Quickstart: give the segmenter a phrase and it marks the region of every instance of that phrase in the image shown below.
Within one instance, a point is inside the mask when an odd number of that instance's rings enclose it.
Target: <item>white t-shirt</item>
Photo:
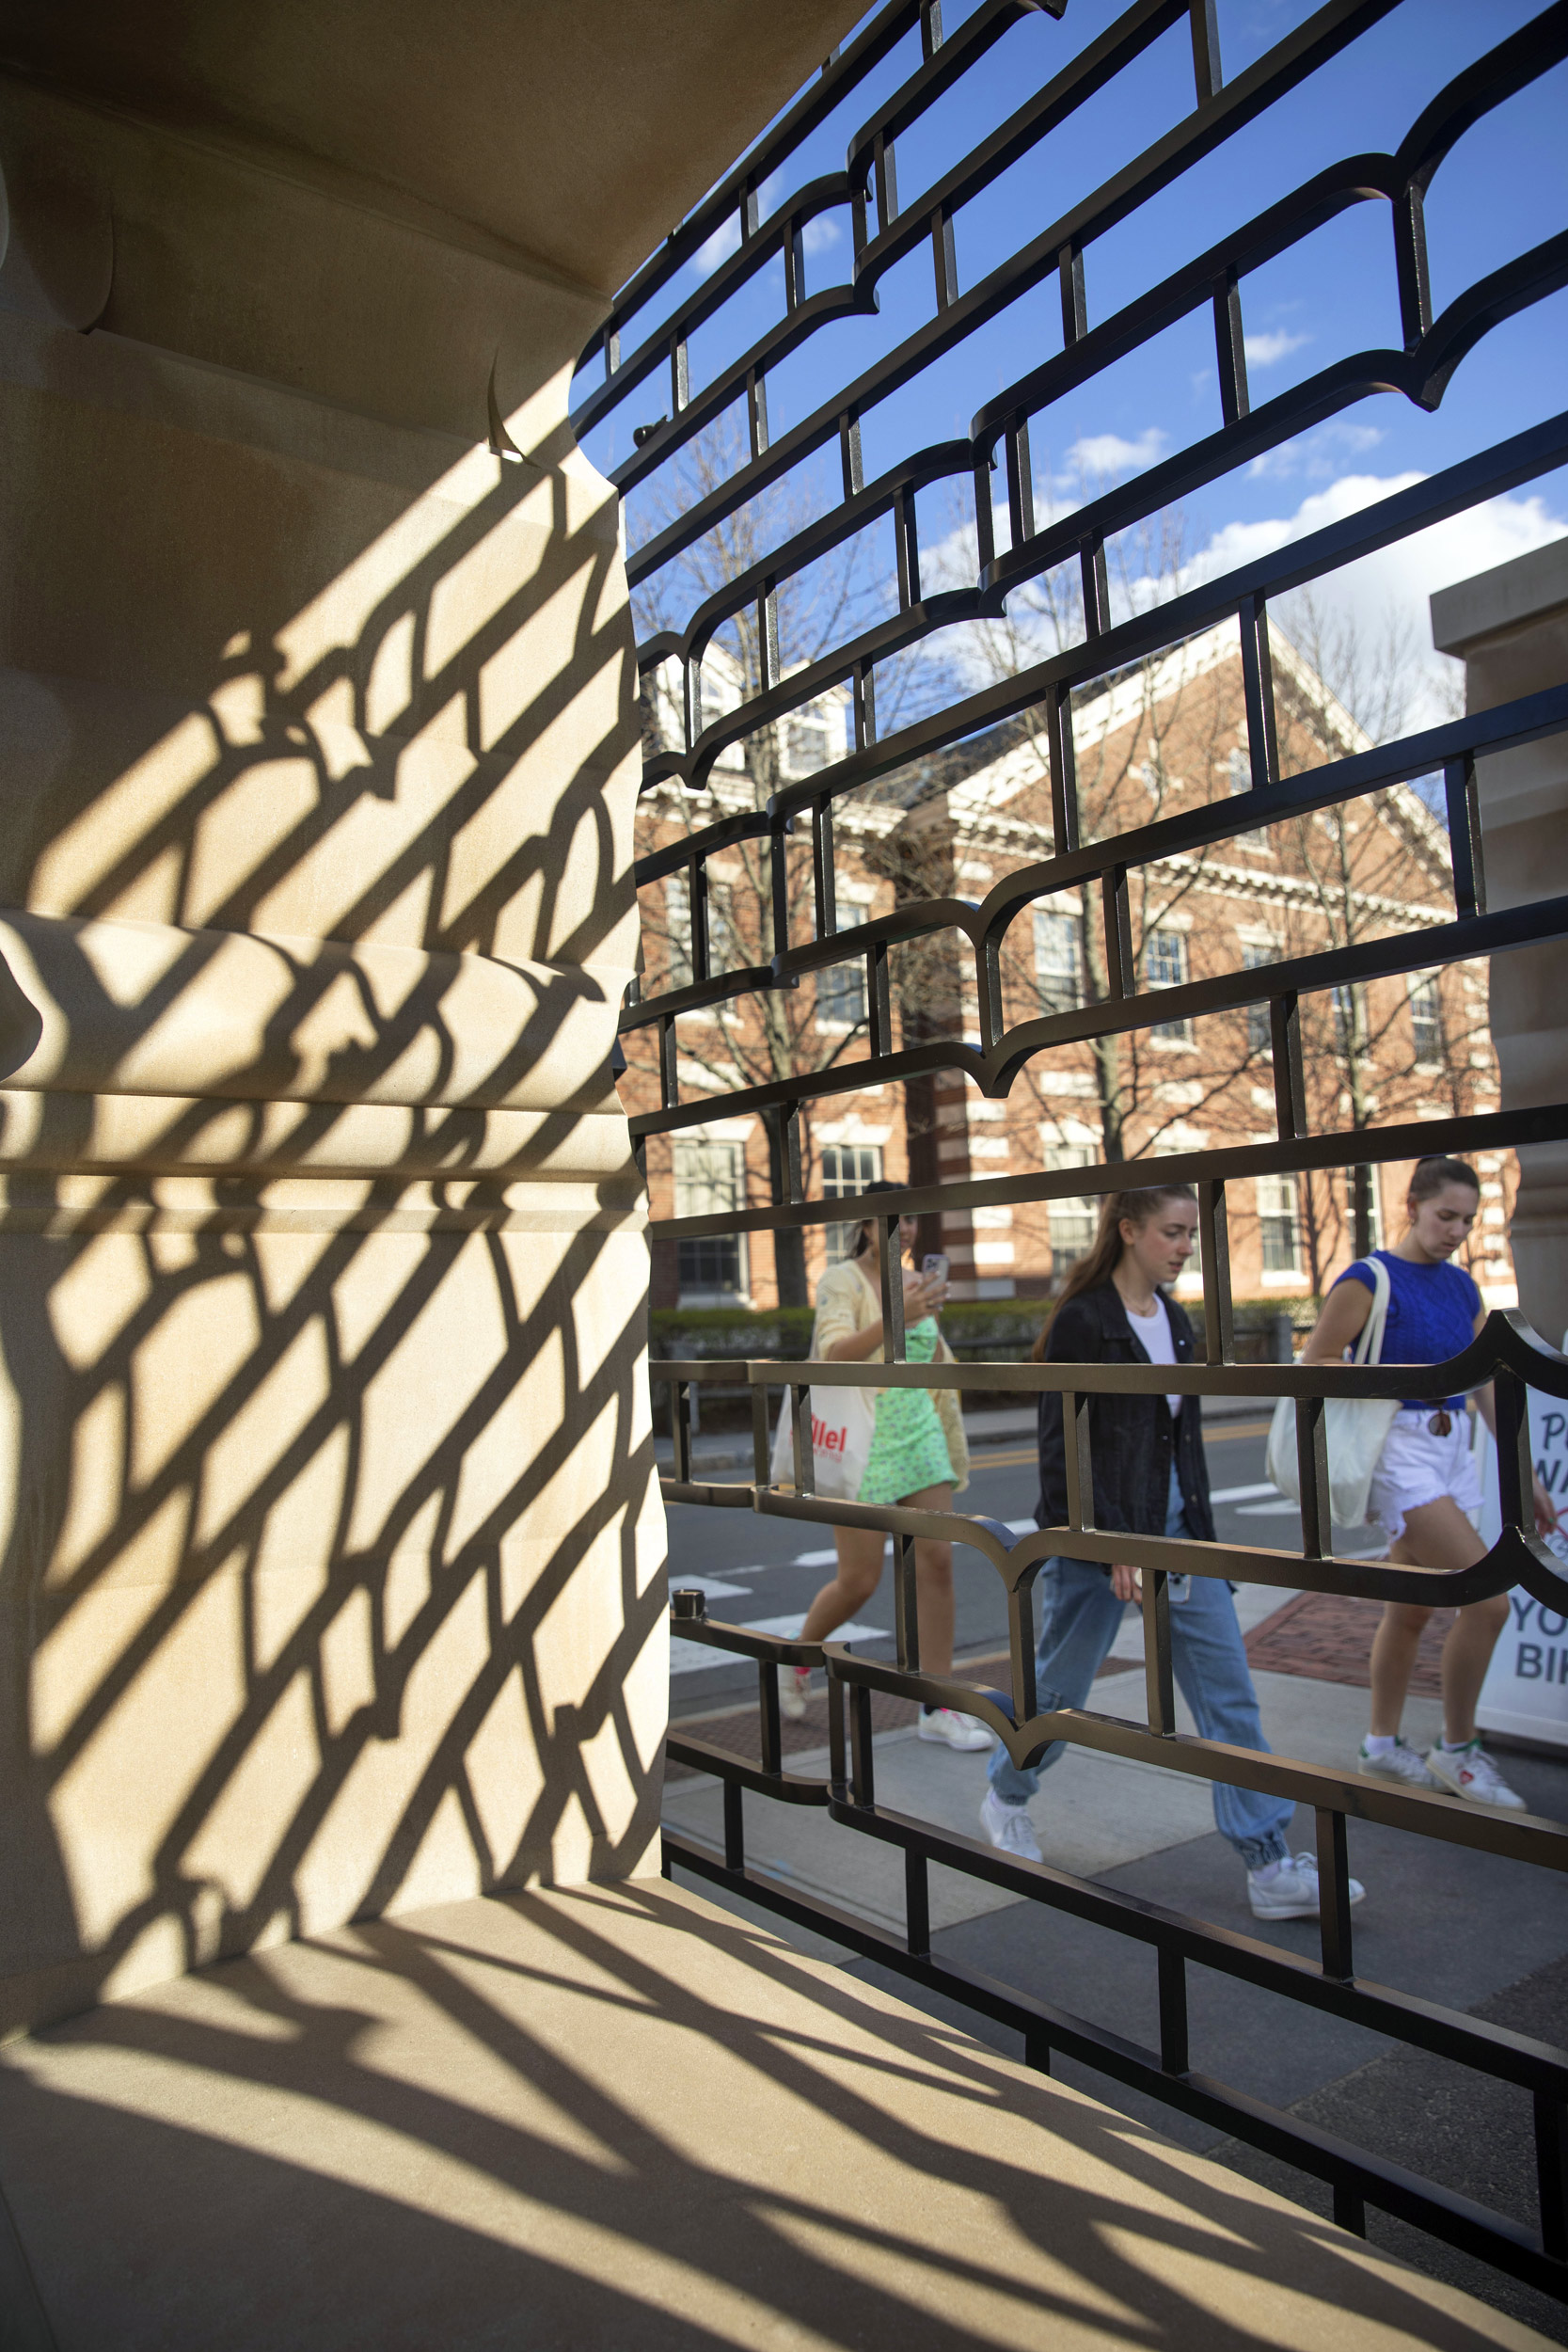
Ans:
[[[1148,1314],[1134,1313],[1130,1307],[1126,1309],[1130,1325],[1152,1363],[1175,1364],[1176,1355],[1168,1312],[1164,1296],[1157,1293],[1153,1309]],[[1177,1417],[1182,1400],[1180,1395],[1167,1394],[1166,1401],[1173,1420]]]

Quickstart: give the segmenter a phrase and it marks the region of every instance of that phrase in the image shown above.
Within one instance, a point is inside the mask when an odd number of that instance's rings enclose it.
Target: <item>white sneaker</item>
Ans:
[[[810,1679],[809,1670],[792,1667],[781,1667],[778,1672],[780,1706],[781,1714],[787,1719],[798,1722],[805,1716]]]
[[[1364,1775],[1386,1779],[1414,1788],[1432,1789],[1440,1786],[1418,1754],[1396,1736],[1392,1748],[1370,1755],[1364,1743],[1359,1752],[1357,1771]]]
[[[1031,1862],[1041,1863],[1043,1857],[1027,1807],[1022,1804],[1009,1804],[999,1797],[993,1789],[988,1788],[980,1809],[980,1823],[988,1841],[996,1849]]]
[[[1305,1851],[1284,1858],[1266,1880],[1259,1872],[1248,1870],[1247,1883],[1250,1906],[1255,1917],[1277,1919],[1318,1916],[1321,1909],[1319,1870],[1314,1855]],[[1354,1876],[1348,1881],[1350,1903],[1354,1906],[1363,1899],[1366,1889]]]
[[[1525,1801],[1506,1782],[1476,1738],[1465,1747],[1451,1751],[1435,1744],[1428,1753],[1426,1763],[1436,1783],[1455,1795],[1503,1809],[1528,1810]]]
[[[917,1737],[923,1740],[942,1742],[956,1750],[967,1752],[989,1750],[992,1743],[991,1733],[974,1717],[950,1708],[940,1708],[928,1712],[923,1711],[918,1723]]]

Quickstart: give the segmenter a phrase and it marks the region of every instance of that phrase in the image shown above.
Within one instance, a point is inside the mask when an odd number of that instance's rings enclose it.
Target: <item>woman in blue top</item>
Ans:
[[[1506,1594],[1459,1608],[1443,1646],[1441,1666],[1445,1733],[1423,1759],[1400,1738],[1400,1725],[1419,1641],[1433,1610],[1405,1603],[1387,1603],[1370,1652],[1371,1726],[1360,1752],[1359,1771],[1413,1787],[1442,1789],[1492,1806],[1525,1808],[1479,1743],[1474,1714],[1492,1653],[1509,1616]],[[1466,1163],[1433,1156],[1418,1163],[1406,1198],[1411,1223],[1396,1248],[1375,1252],[1390,1278],[1390,1297],[1381,1354],[1384,1363],[1438,1363],[1458,1355],[1481,1330],[1486,1311],[1473,1278],[1450,1260],[1472,1228],[1479,1205],[1480,1182]],[[1481,1497],[1464,1395],[1455,1394],[1437,1403],[1405,1401],[1392,1424],[1371,1482],[1369,1516],[1380,1521],[1390,1538],[1388,1557],[1398,1563],[1457,1572],[1485,1555],[1476,1526]],[[1303,1354],[1303,1361],[1339,1361],[1354,1345],[1372,1308],[1374,1278],[1370,1264],[1358,1260],[1336,1281]],[[1556,1525],[1555,1510],[1537,1479],[1534,1508],[1542,1533]],[[1477,1406],[1495,1432],[1491,1384],[1476,1392]]]

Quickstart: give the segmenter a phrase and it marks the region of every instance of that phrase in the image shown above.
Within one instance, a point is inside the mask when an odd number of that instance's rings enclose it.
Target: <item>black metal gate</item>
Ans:
[[[1456,366],[1489,329],[1568,280],[1568,233],[1552,235],[1433,313],[1422,199],[1460,135],[1568,53],[1568,6],[1549,7],[1433,101],[1393,153],[1345,157],[1102,321],[1086,317],[1083,252],[1390,15],[1396,0],[1331,0],[1232,83],[1222,79],[1213,0],[1139,0],[904,211],[896,199],[895,143],[1021,19],[1036,16],[1043,41],[1068,0],[984,0],[944,41],[939,0],[892,0],[621,293],[602,336],[604,381],[576,414],[581,433],[652,379],[669,405],[613,478],[623,493],[644,482],[732,405],[745,402],[750,456],[630,558],[635,584],[816,451],[839,449],[842,500],[639,652],[645,674],[673,661],[683,677],[684,741],[651,755],[645,780],[700,790],[723,752],[834,688],[850,691],[855,731],[848,755],[645,859],[639,883],[687,874],[689,983],[632,1003],[622,1027],[657,1033],[663,1108],[633,1121],[641,1137],[746,1111],[765,1115],[775,1137],[773,1204],[657,1227],[671,1241],[832,1223],[844,1204],[802,1199],[797,1116],[806,1098],[947,1070],[1003,1098],[1032,1054],[1149,1025],[1150,1000],[1129,952],[1128,878],[1144,865],[1437,772],[1445,782],[1454,919],[1418,938],[1421,970],[1568,934],[1568,899],[1486,912],[1475,760],[1568,728],[1568,684],[1289,776],[1279,773],[1268,602],[1568,460],[1566,413],[1268,556],[1136,613],[1111,610],[1106,538],[1375,391],[1435,408]],[[1568,1609],[1568,1585],[1532,1530],[1526,1386],[1568,1397],[1568,1362],[1515,1312],[1496,1312],[1465,1356],[1424,1371],[1236,1363],[1225,1201],[1237,1180],[1547,1141],[1568,1135],[1568,1105],[1308,1135],[1299,1000],[1412,968],[1404,934],[1161,990],[1158,1019],[1267,1009],[1277,1141],[1161,1157],[1160,1175],[1198,1187],[1207,1360],[1201,1367],[904,1366],[898,1215],[1101,1194],[1148,1180],[1148,1161],[909,1189],[877,1201],[888,1363],[813,1365],[815,1383],[1061,1391],[1070,1431],[1069,1525],[1017,1538],[992,1521],[817,1500],[802,1366],[754,1362],[755,1484],[705,1486],[690,1475],[690,1391],[736,1377],[733,1361],[662,1363],[676,1452],[670,1499],[891,1532],[898,1597],[896,1666],[708,1623],[697,1594],[675,1595],[681,1634],[759,1661],[761,1767],[683,1737],[668,1752],[724,1783],[725,1858],[667,1836],[665,1856],[1021,2029],[1032,2064],[1064,2052],[1332,2183],[1337,2218],[1360,2229],[1367,2202],[1404,2217],[1555,2295],[1568,2295],[1568,2053],[1356,1977],[1347,1887],[1346,1815],[1568,1869],[1568,1830],[1176,1733],[1166,1579],[1186,1574],[1424,1603],[1469,1601],[1521,1584],[1554,1610]],[[1320,1963],[993,1850],[877,1805],[870,1733],[873,1691],[978,1713],[1022,1764],[1057,1739],[1291,1798],[1314,1810],[1323,1898]],[[1184,1979],[1191,1960],[1526,2088],[1535,2100],[1541,2227],[1534,2233],[1190,2070]],[[845,933],[834,904],[833,811],[846,796],[1014,714],[1045,710],[1054,854],[999,883],[981,903],[921,899]],[[1304,1536],[1301,1554],[1095,1532],[1085,1398],[1107,1390],[1296,1398]],[[1496,1378],[1503,1535],[1462,1578],[1333,1557],[1323,1415],[1327,1399],[1446,1393]],[[1073,691],[1223,622],[1239,626],[1248,722],[1250,788],[1107,839],[1081,837],[1070,708]],[[1160,2048],[1149,2050],[931,1957],[926,1880],[932,1860],[1150,1944],[1158,1961]],[[1036,521],[1029,421],[1180,318],[1212,310],[1222,427],[1056,520]],[[1190,22],[1195,103],[1171,131],[967,291],[957,283],[954,215],[1183,20]],[[1241,281],[1352,205],[1386,205],[1403,340],[1358,354],[1253,408],[1244,361]],[[682,1101],[674,1033],[679,1014],[856,960],[864,962],[870,1059]],[[1148,1724],[1036,1709],[1031,1589],[1040,1563],[1059,1551],[1142,1569]],[[1081,570],[1084,641],[889,734],[877,733],[875,667],[941,628],[999,612],[1009,590],[1069,562]],[[968,437],[920,450],[872,482],[862,478],[861,416],[1049,278],[1060,285],[1062,347],[984,405]],[[908,1934],[900,1943],[745,1868],[743,1791],[813,1806],[905,1853]],[[990,1693],[919,1671],[911,1538],[951,1534],[989,1559],[1009,1599],[1010,1687]],[[768,436],[767,375],[829,321],[875,309],[878,280],[920,246],[932,254],[934,314],[915,334],[777,440]],[[780,582],[884,519],[896,545],[896,609],[806,667],[781,675],[771,613]],[[1096,1001],[1007,1026],[999,973],[1002,939],[1020,913],[1067,888],[1100,894],[1107,988]],[[895,945],[941,930],[973,959],[979,1034],[896,1041],[887,960]],[[706,862],[746,837],[772,845],[771,959],[737,971],[715,970],[707,932]],[[764,220],[760,196],[834,106],[918,27],[923,62],[851,141],[846,169],[799,186]],[[784,315],[742,358],[693,391],[688,342],[736,291],[782,258]],[[924,591],[916,492],[973,477],[978,564],[972,585]],[[833,1748],[825,1781],[784,1772],[775,1668],[788,1661],[827,1669]],[[740,611],[754,612],[763,673],[734,707],[705,715],[701,670],[718,631]],[[848,283],[807,291],[806,228],[834,210],[847,216],[855,261]],[[816,935],[791,941],[784,843],[809,819]],[[768,1398],[783,1386],[794,1407],[795,1489],[769,1485]],[[728,223],[736,247],[694,294],[671,303],[676,275]],[[1006,481],[1009,544],[995,545],[992,475]]]

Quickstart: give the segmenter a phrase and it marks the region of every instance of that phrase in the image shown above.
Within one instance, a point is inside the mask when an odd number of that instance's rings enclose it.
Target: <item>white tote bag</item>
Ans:
[[[1325,1406],[1324,1422],[1332,1518],[1339,1527],[1358,1528],[1367,1520],[1370,1483],[1387,1436],[1400,1408],[1398,1400],[1330,1399]],[[1271,1425],[1265,1460],[1268,1474],[1284,1497],[1300,1503],[1295,1401],[1287,1397],[1278,1399]],[[1375,1279],[1372,1304],[1354,1355],[1355,1364],[1380,1363],[1390,1295],[1390,1279],[1381,1259],[1374,1254],[1369,1261]]]
[[[809,1391],[816,1495],[827,1500],[857,1500],[868,1463],[876,1417],[876,1391],[862,1388],[819,1386]],[[774,1485],[791,1483],[794,1476],[794,1451],[788,1395],[780,1414],[772,1453],[771,1480]]]

